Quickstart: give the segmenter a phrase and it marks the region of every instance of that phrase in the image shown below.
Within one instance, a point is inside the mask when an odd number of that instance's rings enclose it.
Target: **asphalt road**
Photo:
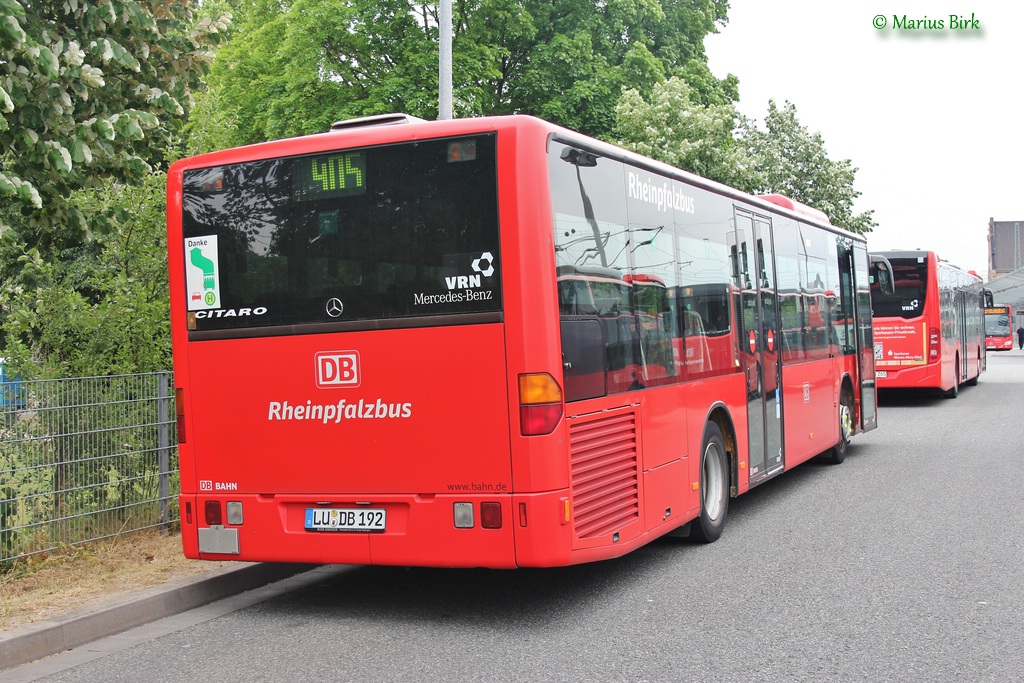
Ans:
[[[618,560],[563,569],[506,571],[330,567],[296,577],[278,587],[184,614],[176,621],[123,634],[123,647],[110,647],[97,657],[73,659],[75,651],[0,675],[0,681],[277,681],[1023,681],[1024,675],[1024,545],[1020,531],[1024,499],[1020,463],[1024,448],[1024,352],[990,353],[988,369],[977,387],[964,387],[953,401],[915,392],[881,396],[880,429],[855,438],[846,462],[838,467],[808,463],[732,501],[725,535],[708,547],[665,539]]]

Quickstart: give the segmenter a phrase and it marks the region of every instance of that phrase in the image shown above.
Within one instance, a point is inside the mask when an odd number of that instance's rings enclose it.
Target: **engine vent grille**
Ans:
[[[629,412],[580,422],[570,426],[573,516],[575,533],[579,539],[589,539],[611,534],[639,518],[637,439],[635,413]]]

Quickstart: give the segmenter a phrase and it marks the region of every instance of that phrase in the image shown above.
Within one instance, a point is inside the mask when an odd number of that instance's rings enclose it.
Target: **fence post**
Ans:
[[[168,422],[169,411],[168,406],[168,371],[159,371],[158,376],[158,450],[159,488],[160,507],[159,522],[169,528],[169,460],[169,448],[170,444]]]

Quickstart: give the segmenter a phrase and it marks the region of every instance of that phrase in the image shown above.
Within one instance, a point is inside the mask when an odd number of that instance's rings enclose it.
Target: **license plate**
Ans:
[[[887,378],[887,371],[883,370],[876,370],[876,378]]]
[[[370,532],[384,532],[386,527],[386,510],[371,508],[307,508],[305,515],[305,529],[309,531]]]

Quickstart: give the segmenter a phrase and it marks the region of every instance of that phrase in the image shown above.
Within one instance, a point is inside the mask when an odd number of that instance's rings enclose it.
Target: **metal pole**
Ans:
[[[440,0],[439,15],[439,111],[438,120],[447,120],[452,118],[452,44],[453,40],[452,9],[451,0]]]

